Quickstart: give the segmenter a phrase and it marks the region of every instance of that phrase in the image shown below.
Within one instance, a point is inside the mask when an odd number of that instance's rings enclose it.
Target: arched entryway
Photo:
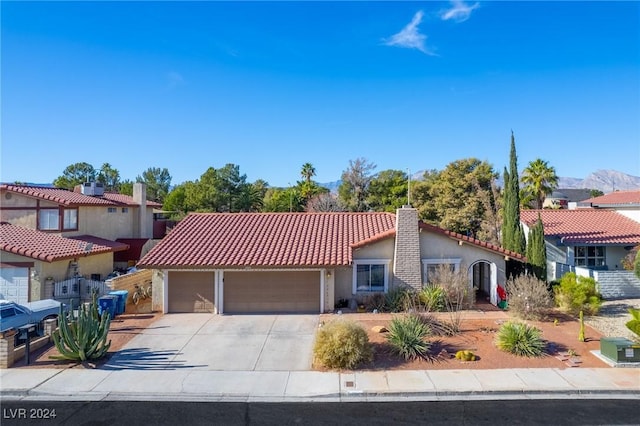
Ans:
[[[492,305],[497,305],[498,301],[497,286],[497,266],[493,263],[486,260],[478,260],[469,266],[469,275],[472,287],[476,290],[476,300],[488,300]]]

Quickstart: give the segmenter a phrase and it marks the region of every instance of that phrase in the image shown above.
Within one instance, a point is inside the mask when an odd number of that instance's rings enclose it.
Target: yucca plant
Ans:
[[[430,343],[424,339],[429,336],[431,331],[428,325],[416,314],[411,314],[404,316],[398,316],[392,319],[388,328],[389,332],[387,335],[387,339],[392,351],[406,360],[420,358],[424,358],[430,348]]]
[[[535,357],[543,355],[544,351],[546,345],[542,338],[541,331],[534,327],[520,322],[510,321],[503,324],[499,329],[496,335],[496,346],[500,349],[518,356],[531,357]]]
[[[56,347],[61,355],[51,356],[52,359],[81,361],[95,360],[105,356],[111,344],[107,339],[110,323],[110,315],[106,311],[99,315],[95,294],[89,306],[81,305],[76,316],[72,305],[68,317],[60,307],[59,326],[52,335]]]
[[[334,320],[322,326],[317,332],[314,347],[314,358],[315,362],[325,367],[332,368],[339,368],[352,369],[363,363],[370,361],[372,358],[372,350],[366,330],[361,326],[353,321],[340,319],[342,320]]]
[[[441,312],[446,310],[446,299],[447,295],[443,287],[437,285],[429,284],[420,290],[419,295],[419,299],[421,303],[425,308],[425,310],[433,312]]]

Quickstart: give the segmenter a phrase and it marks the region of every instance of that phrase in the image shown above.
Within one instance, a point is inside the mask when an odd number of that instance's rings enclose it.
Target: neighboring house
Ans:
[[[636,190],[634,191],[617,191],[597,197],[587,199],[577,204],[578,208],[611,209],[636,221],[636,222],[640,222],[640,190]]]
[[[598,277],[597,281],[601,281],[601,292],[608,297],[621,296],[620,286],[632,286],[624,289],[627,293],[640,296],[640,287],[635,289],[637,279],[633,279],[633,272],[624,271],[622,260],[632,249],[640,243],[640,224],[621,213],[611,210],[588,208],[590,209],[560,210],[521,210],[521,219],[526,236],[540,214],[543,223],[547,257],[548,280],[556,280],[569,271],[574,271],[580,274]],[[608,281],[613,279],[622,281]]]
[[[5,184],[0,184],[0,246],[1,250],[0,295],[21,303],[52,297],[54,284],[71,278],[82,277],[100,282],[117,266],[126,267],[129,260],[139,260],[140,249],[136,258],[130,247],[137,247],[151,239],[153,235],[153,209],[159,207],[158,203],[146,201],[145,184],[134,184],[134,197],[119,194],[105,193],[95,183],[81,186],[75,191],[46,187]],[[121,255],[122,264],[114,264],[114,253]],[[60,288],[70,289],[61,283]],[[137,244],[130,244],[133,239]]]
[[[384,294],[403,285],[420,289],[438,265],[447,265],[456,270],[469,272],[470,290],[475,287],[497,303],[497,286],[505,282],[507,260],[526,261],[522,256],[490,244],[419,222],[417,209],[404,207],[395,214],[380,213],[194,213],[187,216],[139,262],[139,267],[154,269],[154,300],[164,312],[205,312],[228,313],[277,312],[323,312],[333,310],[339,299],[354,299],[362,301],[374,294]]]

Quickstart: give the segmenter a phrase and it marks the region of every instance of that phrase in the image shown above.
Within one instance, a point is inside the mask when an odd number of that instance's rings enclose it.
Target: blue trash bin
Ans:
[[[128,293],[130,293],[126,290],[115,290],[117,291],[113,291],[109,292],[109,295],[112,295],[117,296],[117,303],[116,312],[114,312],[118,315],[126,313],[125,312],[126,306],[126,302],[128,297]]]
[[[114,318],[116,314],[118,296],[112,295],[106,295],[98,298],[98,312],[101,317],[103,312],[107,311],[111,318]]]

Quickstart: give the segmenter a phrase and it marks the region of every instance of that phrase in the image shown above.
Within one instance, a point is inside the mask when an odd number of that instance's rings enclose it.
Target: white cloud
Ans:
[[[173,71],[171,71],[167,73],[167,78],[169,87],[172,88],[182,85],[185,82],[184,79],[180,73]]]
[[[441,20],[453,20],[457,22],[461,22],[465,21],[470,18],[472,11],[479,7],[479,3],[475,3],[472,5],[467,5],[464,1],[458,0],[451,0],[451,8],[444,11],[440,14]]]
[[[421,34],[418,27],[421,22],[423,17],[423,11],[418,11],[414,16],[411,22],[407,25],[399,32],[388,39],[384,40],[385,44],[389,46],[393,46],[416,49],[428,55],[434,55],[434,53],[426,47],[426,43],[427,35]]]

